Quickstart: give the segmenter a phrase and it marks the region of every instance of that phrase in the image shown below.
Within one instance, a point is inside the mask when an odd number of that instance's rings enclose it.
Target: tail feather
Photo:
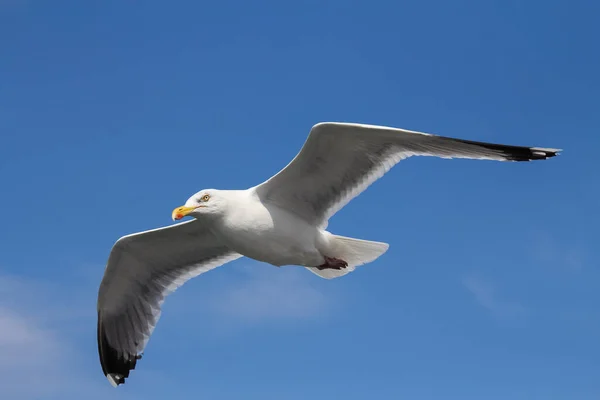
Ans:
[[[335,235],[331,235],[330,240],[330,246],[331,256],[341,259],[347,262],[348,266],[340,270],[328,269],[322,270],[312,267],[307,267],[308,270],[325,279],[330,279],[343,276],[355,270],[359,266],[369,263],[375,260],[388,250],[389,244],[385,243],[352,238]]]

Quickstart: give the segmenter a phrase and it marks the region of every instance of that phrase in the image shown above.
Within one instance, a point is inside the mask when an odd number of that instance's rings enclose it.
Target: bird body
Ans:
[[[140,357],[158,320],[165,297],[188,280],[212,269],[244,256],[277,266],[299,265],[325,279],[339,278],[376,259],[388,250],[389,244],[335,235],[327,231],[328,221],[332,216],[400,161],[413,156],[425,156],[512,161],[544,160],[558,155],[558,149],[504,145],[453,138],[389,127],[347,123],[319,123],[313,127],[300,152],[285,168],[261,184],[242,190],[202,190],[190,197],[184,205],[173,210],[172,217],[177,220],[189,215],[193,220],[124,236],[113,245],[98,293],[98,348],[102,369],[109,382],[115,386],[124,383]]]
[[[254,187],[243,191],[211,190],[212,196],[226,197],[223,215],[218,218],[207,221],[210,230],[221,242],[236,252],[250,258],[277,266],[291,265],[308,266],[322,265],[324,258],[319,249],[326,251],[326,232],[310,224],[294,214],[275,205],[261,202],[255,192]]]

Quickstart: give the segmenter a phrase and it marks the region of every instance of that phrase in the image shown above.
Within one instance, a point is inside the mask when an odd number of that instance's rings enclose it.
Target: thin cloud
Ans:
[[[73,299],[74,293],[60,295],[57,289],[51,285],[15,276],[0,276],[0,393],[5,398],[25,400],[34,399],[55,399],[104,398],[97,389],[101,388],[102,379],[92,380],[80,369],[85,363],[74,343],[82,326],[87,327],[93,321],[94,309],[89,310],[88,316],[82,317],[80,306],[72,305],[82,303]]]
[[[278,269],[253,263],[247,270],[246,276],[242,279],[228,285],[216,305],[216,311],[232,317],[258,322],[266,320],[299,319],[313,318],[328,312],[328,304],[327,297],[319,290],[313,278],[317,279],[313,274],[301,268],[289,267]]]
[[[544,265],[568,271],[579,272],[583,270],[587,261],[587,256],[584,245],[576,241],[562,240],[558,240],[550,234],[546,232],[535,232],[533,235],[533,244],[531,249],[534,260]]]
[[[492,284],[480,278],[473,276],[468,276],[463,278],[462,282],[465,287],[474,297],[476,302],[496,316],[505,318],[521,316],[527,313],[527,309],[522,305],[518,303],[505,300],[500,298]]]
[[[56,394],[60,389],[60,371],[56,370],[56,361],[60,360],[62,346],[53,333],[39,325],[31,318],[4,307],[0,307],[0,355],[0,374],[2,378],[2,393],[10,398],[38,398],[38,396]]]

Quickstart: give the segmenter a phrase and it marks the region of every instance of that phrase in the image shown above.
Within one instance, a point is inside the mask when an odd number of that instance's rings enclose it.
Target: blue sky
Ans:
[[[0,1],[0,207],[4,210],[0,234],[0,397],[15,399],[162,399],[171,394],[179,398],[250,399],[593,399],[600,398],[600,281],[599,250],[598,109],[600,54],[597,50],[599,3],[590,1],[444,1],[162,2]],[[301,147],[311,126],[319,121],[343,121],[387,125],[482,141],[564,148],[563,156],[544,162],[518,163],[412,158],[402,162],[333,218],[328,228],[334,233],[390,243],[390,250],[377,261],[341,279],[328,281],[298,268],[276,268],[243,258],[191,281],[166,300],[161,319],[136,370],[125,385],[113,390],[102,374],[96,351],[96,293],[112,243],[124,234],[170,224],[171,210],[201,188],[243,188],[255,185],[285,166]]]

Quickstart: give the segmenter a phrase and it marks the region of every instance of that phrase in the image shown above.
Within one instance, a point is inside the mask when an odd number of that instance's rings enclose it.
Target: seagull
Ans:
[[[243,256],[279,267],[289,265],[300,266],[325,279],[337,278],[352,272],[359,266],[372,262],[387,251],[389,244],[335,235],[327,231],[328,220],[350,201],[402,160],[414,156],[427,156],[521,162],[555,157],[561,149],[515,146],[472,141],[389,127],[351,123],[323,122],[313,126],[306,141],[298,154],[285,168],[259,185],[243,190],[204,189],[194,194],[183,205],[172,210],[172,218],[176,221],[188,216],[193,219],[164,227],[123,236],[112,247],[98,292],[97,313],[97,334],[99,357],[104,375],[114,387],[124,383],[140,358],[160,316],[162,304],[167,296],[190,279]]]

